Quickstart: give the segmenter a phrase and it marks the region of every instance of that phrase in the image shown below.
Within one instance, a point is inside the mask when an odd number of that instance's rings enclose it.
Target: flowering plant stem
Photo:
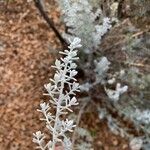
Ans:
[[[66,114],[72,113],[71,106],[79,105],[78,104],[77,100],[74,95],[76,95],[75,92],[79,91],[79,85],[76,81],[75,76],[77,73],[76,69],[77,65],[72,61],[74,61],[78,59],[77,54],[77,50],[75,49],[81,47],[80,41],[82,41],[78,38],[74,38],[74,39],[68,47],[69,50],[65,50],[64,52],[59,52],[64,55],[65,55],[65,57],[55,61],[55,66],[52,66],[56,69],[56,73],[54,75],[54,79],[50,79],[51,82],[44,87],[48,90],[48,94],[45,95],[49,95],[51,97],[50,102],[52,107],[56,109],[56,113],[53,115],[49,112],[50,108],[49,103],[46,104],[45,102],[40,104],[41,108],[41,109],[37,111],[43,112],[44,118],[40,119],[46,121],[46,126],[51,134],[52,134],[52,140],[50,140],[46,145],[44,141],[45,137],[44,134],[39,131],[34,134],[33,142],[37,143],[38,144],[38,148],[44,150],[46,149],[51,150],[55,150],[56,148],[56,144],[60,143],[64,150],[71,150],[72,148],[72,144],[70,138],[66,135],[68,135],[68,132],[73,132],[73,128],[75,127],[73,120],[68,120]],[[66,117],[65,121],[61,118],[63,118]]]

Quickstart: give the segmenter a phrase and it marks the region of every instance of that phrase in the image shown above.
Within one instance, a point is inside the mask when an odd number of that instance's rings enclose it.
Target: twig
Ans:
[[[53,22],[48,16],[45,11],[41,2],[41,0],[34,0],[35,5],[38,9],[40,13],[44,19],[47,23],[50,28],[52,29],[59,40],[64,47],[68,45],[68,44],[64,39],[56,28]]]
[[[117,14],[119,19],[121,19],[123,16],[123,8],[124,0],[120,0],[118,7],[118,13]]]
[[[26,12],[22,14],[18,22],[19,25],[22,21],[30,12],[28,9]]]
[[[145,31],[141,31],[132,35],[132,38],[135,38],[141,36],[144,32]]]
[[[8,7],[10,0],[6,0],[5,5],[5,12],[7,12],[8,8]]]

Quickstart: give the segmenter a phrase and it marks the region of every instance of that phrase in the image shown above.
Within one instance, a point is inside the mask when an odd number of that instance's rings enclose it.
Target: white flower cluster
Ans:
[[[71,33],[69,34],[64,33],[64,38],[65,36],[67,40],[69,38],[67,37],[72,37],[77,36],[81,38],[83,47],[86,53],[91,53],[89,52],[93,49],[91,48],[97,48],[100,43],[102,36],[111,28],[110,19],[106,17],[107,18],[103,18],[101,10],[99,9],[95,12],[93,12],[93,9],[91,5],[88,1],[89,0],[58,0],[59,5],[64,15],[64,21],[69,29],[68,28],[68,33]],[[99,18],[99,16],[102,21],[102,23],[100,26],[98,21],[95,20],[98,18]]]
[[[135,112],[132,113],[131,117],[132,117],[137,121],[143,124],[150,124],[150,110],[146,109],[148,110],[144,110],[142,111],[138,109],[136,109]]]
[[[113,102],[117,102],[119,99],[121,94],[125,93],[126,91],[127,93],[128,87],[127,85],[126,85],[122,87],[121,88],[121,84],[119,83],[117,83],[116,88],[117,89],[113,90],[105,88],[105,90],[108,96]]]
[[[55,62],[55,66],[53,66],[56,70],[56,72],[54,76],[54,79],[50,79],[51,83],[48,83],[45,87],[48,92],[48,94],[51,98],[50,103],[44,103],[40,104],[41,109],[37,111],[43,112],[44,118],[40,119],[46,122],[46,126],[52,136],[52,140],[51,140],[46,144],[44,143],[45,135],[39,131],[34,134],[33,142],[37,143],[38,144],[38,148],[43,150],[47,149],[50,150],[54,150],[57,143],[61,143],[61,146],[62,144],[64,150],[71,150],[71,145],[72,145],[70,140],[67,136],[67,131],[72,132],[75,126],[72,120],[65,119],[64,121],[61,117],[65,115],[69,112],[72,112],[71,107],[71,106],[78,105],[77,99],[75,97],[75,92],[79,91],[79,85],[76,81],[75,76],[78,73],[75,69],[77,65],[73,62],[78,59],[77,54],[77,50],[75,49],[81,47],[81,43],[80,45],[81,40],[78,38],[73,38],[75,39],[71,42],[70,46],[68,46],[69,50],[65,50],[64,52],[59,52],[64,55],[66,56],[60,60],[56,60]],[[54,108],[56,108],[56,114],[54,115],[50,113],[50,108],[51,110],[50,104]]]
[[[102,57],[100,60],[100,61],[95,60],[94,63],[95,63],[95,67],[94,71],[95,75],[94,73],[96,79],[95,82],[91,83],[87,82],[81,85],[80,86],[80,90],[83,92],[89,92],[90,89],[95,85],[99,84],[103,84],[105,83],[104,79],[109,68],[110,63],[106,57]]]
[[[109,68],[110,63],[106,57],[102,57],[100,61],[97,62],[96,60],[95,63],[96,67],[94,71],[95,71],[96,75],[96,82],[98,82],[102,83],[105,76]]]

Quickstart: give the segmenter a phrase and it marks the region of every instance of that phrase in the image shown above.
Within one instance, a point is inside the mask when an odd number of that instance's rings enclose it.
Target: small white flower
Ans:
[[[78,48],[82,47],[81,43],[80,45],[81,39],[77,37],[75,38],[74,39],[71,43],[70,46],[67,47],[71,49]]]
[[[79,83],[73,82],[72,87],[72,89],[76,91],[77,90],[79,90]]]
[[[54,76],[54,79],[57,84],[59,82],[61,78],[60,74],[56,73]]]
[[[129,86],[123,86],[122,88],[120,83],[117,83],[116,88],[115,90],[107,89],[105,86],[105,90],[109,98],[115,102],[117,102],[119,99],[121,94],[125,93],[126,91],[127,93],[128,87]]]
[[[51,83],[47,83],[49,84],[45,84],[44,86],[47,91],[51,91],[52,89]]]
[[[74,97],[70,100],[70,104],[69,102],[70,106],[74,105],[78,105],[80,103],[78,103],[76,98]]]
[[[44,133],[41,133],[41,131],[37,131],[36,133],[33,133],[34,138],[33,136],[33,142],[36,143],[41,143],[44,139],[45,138]]]
[[[41,110],[37,110],[39,111],[46,112],[50,109],[49,104],[47,104],[44,102],[40,104]]]
[[[115,102],[119,100],[119,95],[120,97],[119,92],[113,90],[107,89],[105,89],[106,92],[109,98]]]
[[[55,64],[57,69],[60,69],[61,67],[61,62],[60,61],[56,59]]]
[[[77,75],[78,72],[74,70],[70,70],[70,77],[75,77],[73,76]]]
[[[73,124],[73,120],[69,120],[67,119],[64,121],[62,121],[63,130],[67,130],[71,132],[73,131],[72,128],[74,128],[76,125]]]
[[[74,63],[72,63],[71,62],[70,67],[74,69],[75,68],[78,66]]]

